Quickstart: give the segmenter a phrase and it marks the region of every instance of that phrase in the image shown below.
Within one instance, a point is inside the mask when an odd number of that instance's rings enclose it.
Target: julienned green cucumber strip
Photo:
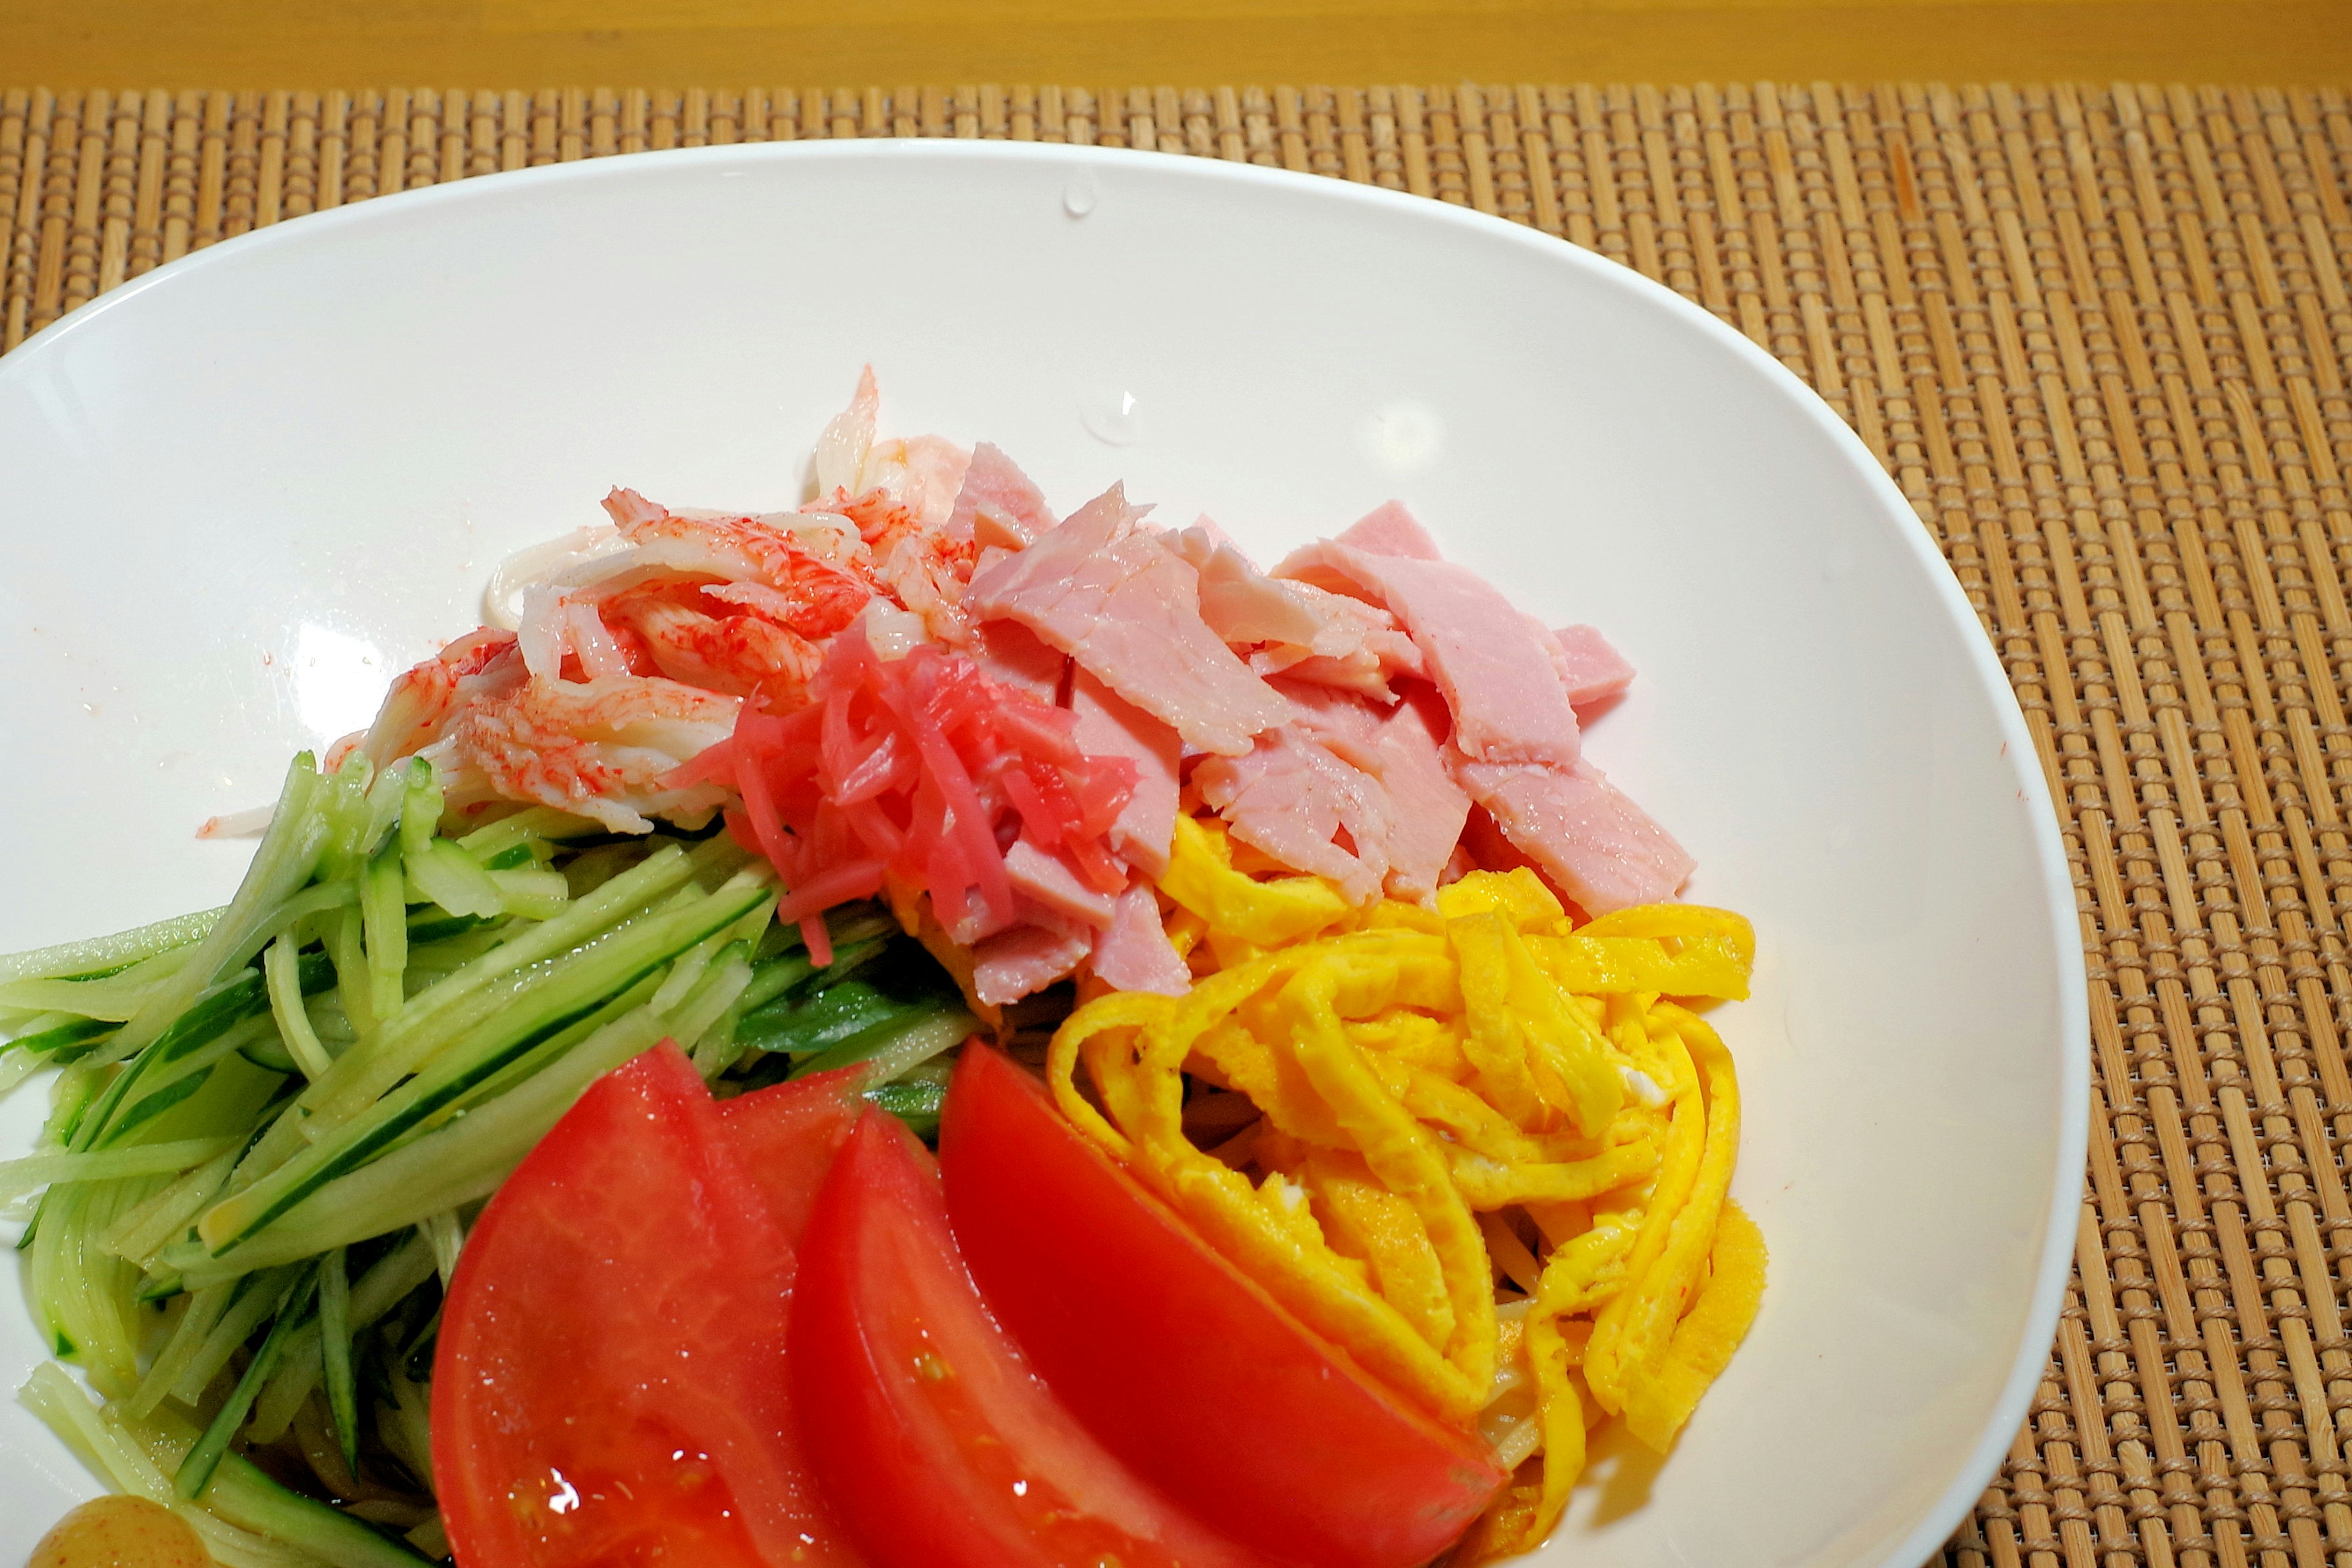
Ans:
[[[236,1525],[302,1550],[337,1568],[431,1568],[425,1559],[359,1519],[282,1486],[247,1459],[232,1455],[225,1457],[204,1500],[210,1512]]]
[[[557,841],[604,836],[607,830],[599,822],[546,806],[532,806],[468,833],[457,841],[459,847],[485,862],[532,838]]]
[[[545,978],[478,1028],[448,1045],[413,1078],[248,1187],[217,1205],[199,1223],[199,1236],[216,1256],[231,1248],[335,1177],[357,1167],[438,1109],[456,1100],[520,1055],[773,895],[756,886],[703,897],[679,909],[647,917],[609,935],[593,961],[586,952],[551,969]]]
[[[772,1003],[744,1016],[738,1026],[738,1040],[769,1052],[781,1052],[799,1058],[824,1055],[836,1046],[862,1036],[866,1031],[943,999],[943,992],[925,992],[912,996],[894,995],[862,978],[842,980],[802,1000]]]
[[[30,978],[0,984],[0,1007],[46,1009],[120,1022],[133,1016],[160,985],[184,967],[194,954],[190,946],[169,949],[100,975],[62,978]]]
[[[0,1047],[0,1050],[21,1051],[31,1056],[42,1057],[58,1065],[63,1065],[88,1054],[102,1037],[113,1032],[115,1025],[104,1020],[83,1018],[55,1026],[37,1034],[22,1036]]]
[[[933,1079],[920,1079],[879,1084],[864,1091],[866,1100],[896,1116],[919,1135],[928,1137],[937,1131],[946,1097],[946,1084]]]
[[[329,1070],[305,1090],[297,1107],[269,1128],[233,1179],[233,1189],[252,1185],[344,1124],[369,1111],[384,1093],[457,1038],[515,1005],[516,999],[565,966],[551,961],[585,955],[612,926],[629,924],[647,905],[681,891],[682,883],[726,860],[727,851],[707,856],[667,847],[572,906],[562,915],[508,938],[411,999],[396,1018],[337,1058]]]
[[[34,979],[68,979],[117,971],[159,953],[201,941],[226,910],[226,907],[178,916],[116,934],[0,956],[0,984]]]
[[[329,824],[324,805],[330,795],[349,792],[368,764],[356,752],[343,771],[351,777],[321,778],[310,753],[304,752],[290,763],[271,825],[261,842],[235,898],[197,944],[188,962],[148,999],[101,1055],[115,1060],[142,1050],[157,1039],[199,995],[216,982],[252,928],[308,883],[327,846]]]
[[[194,1529],[210,1552],[224,1561],[281,1561],[284,1554],[257,1552],[273,1542],[296,1548],[337,1568],[425,1568],[425,1561],[355,1519],[281,1487],[239,1456],[226,1457],[201,1506],[178,1498],[169,1479],[197,1436],[192,1426],[165,1412],[132,1424],[93,1404],[61,1367],[51,1362],[37,1368],[19,1391],[19,1400],[119,1489],[172,1509]]]
[[[448,915],[435,909],[428,909],[424,914],[412,914],[409,920],[406,939],[412,951],[445,941],[491,922],[482,917]]]
[[[94,1409],[67,1383],[81,1417],[28,1384],[25,1394],[121,1486],[176,1508],[224,1562],[322,1561],[364,1568],[421,1561],[365,1524],[277,1486],[233,1450],[284,1441],[303,1404],[320,1394],[344,1467],[370,1465],[379,1438],[408,1465],[422,1452],[436,1264],[446,1274],[456,1215],[491,1193],[595,1079],[670,1035],[709,1075],[723,1074],[751,1048],[736,1033],[750,1016],[792,1050],[755,1078],[814,1060],[868,1059],[874,1082],[953,1045],[971,1028],[948,982],[900,940],[887,911],[868,902],[834,912],[832,965],[812,966],[798,930],[773,924],[773,875],[721,833],[621,841],[587,820],[534,808],[453,840],[439,837],[440,792],[430,768],[415,762],[376,773],[355,758],[329,776],[299,761],[237,900],[212,915],[0,963],[0,984],[27,986],[0,1017],[25,1036],[0,1047],[9,1074],[70,1060],[36,1163],[0,1169],[19,1191],[50,1183],[30,1244],[28,1283],[54,1351],[78,1359],[111,1403]],[[412,866],[432,861],[499,900],[494,911],[411,905]],[[940,1073],[874,1091],[918,1128],[935,1124]],[[184,1293],[176,1329],[142,1352],[141,1303]],[[343,1250],[364,1243],[375,1261],[361,1274]],[[194,1405],[212,1417],[200,1434],[182,1417]]]
[[[322,1185],[272,1223],[215,1259],[206,1258],[200,1242],[186,1244],[186,1277],[192,1287],[213,1284],[243,1272],[306,1258],[329,1247],[382,1236],[488,1195],[596,1078],[650,1048],[669,1032],[665,1019],[640,1006],[591,1036],[518,1086],[449,1124]],[[183,1255],[175,1247],[164,1255],[175,1264]]]
[[[98,1152],[43,1152],[0,1163],[0,1202],[12,1201],[37,1188],[56,1183],[117,1180],[128,1176],[178,1173],[236,1147],[238,1140],[224,1137],[198,1138]]]
[[[358,1472],[360,1436],[355,1378],[352,1354],[352,1323],[347,1248],[340,1247],[331,1249],[320,1261],[318,1308],[315,1327],[321,1351],[321,1373],[332,1426],[348,1470]]]
[[[692,857],[673,846],[656,851],[639,865],[572,904],[563,914],[511,938],[416,997],[386,1028],[337,1059],[334,1069],[306,1094],[303,1107],[314,1116],[333,1120],[374,1102],[385,1090],[413,1072],[446,1040],[445,1016],[470,1000],[493,982],[574,951],[687,882],[698,868]]]
[[[318,1271],[315,1268],[300,1277],[275,1306],[273,1325],[260,1347],[240,1375],[231,1394],[183,1460],[174,1475],[174,1488],[181,1497],[193,1500],[205,1495],[231,1442],[283,1352],[287,1340],[299,1325],[318,1288]]]
[[[267,984],[259,971],[247,970],[205,994],[176,1019],[118,1076],[81,1120],[70,1141],[77,1151],[104,1146],[162,1109],[143,1110],[144,1099],[166,1080],[163,1070],[248,1019],[269,1012]],[[310,995],[333,984],[333,967],[324,954],[304,954],[299,960],[298,972],[302,993]],[[134,1091],[142,1097],[133,1104]]]
[[[886,1082],[960,1043],[979,1027],[978,1020],[965,1009],[960,998],[938,997],[901,1009],[890,1017],[845,1039],[821,1054],[795,1064],[793,1077],[802,1077],[862,1062],[869,1064],[869,1082]]]

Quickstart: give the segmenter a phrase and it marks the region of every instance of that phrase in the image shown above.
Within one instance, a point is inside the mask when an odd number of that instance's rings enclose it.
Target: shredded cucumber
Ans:
[[[205,937],[226,911],[226,907],[175,917],[110,936],[67,943],[10,955],[0,955],[0,982],[96,975],[193,943]]]
[[[390,1568],[424,1559],[364,1520],[281,1485],[244,1456],[268,1450],[276,1475],[318,1471],[321,1496],[414,1499],[383,1507],[421,1551],[446,1555],[432,1506],[427,1401],[441,1299],[477,1208],[597,1077],[670,1037],[724,1095],[835,1063],[866,1062],[871,1098],[929,1132],[946,1081],[934,1059],[972,1027],[950,981],[871,903],[834,911],[830,965],[813,965],[797,928],[775,925],[772,878],[721,831],[619,840],[583,817],[532,807],[455,837],[440,833],[443,796],[432,767],[415,759],[378,773],[357,753],[329,773],[298,758],[237,896],[221,910],[0,961],[1,1086],[54,1068],[53,1110],[32,1152],[0,1164],[0,1202],[40,1194],[25,1238],[30,1298],[54,1353],[82,1367],[96,1405],[52,1362],[21,1397],[114,1485],[174,1509],[232,1568]]]

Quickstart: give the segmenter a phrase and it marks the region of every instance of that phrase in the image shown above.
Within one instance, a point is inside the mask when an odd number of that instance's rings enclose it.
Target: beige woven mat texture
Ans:
[[[6,93],[0,100],[5,347],[122,280],[220,239],[314,210],[501,169],[670,146],[845,136],[948,136],[1095,142],[1280,165],[1465,203],[1566,237],[1666,283],[1762,343],[1828,398],[1890,470],[1949,560],[2006,663],[2060,800],[2088,952],[2096,1062],[2092,1157],[2064,1322],[2028,1424],[1946,1561],[2056,1568],[2352,1565],[2352,1343],[2346,1331],[2352,1229],[2342,1150],[2351,1137],[2352,887],[2347,467],[2352,465],[2352,112],[2342,91],[1851,86],[1717,88],[999,89],[822,90]]]

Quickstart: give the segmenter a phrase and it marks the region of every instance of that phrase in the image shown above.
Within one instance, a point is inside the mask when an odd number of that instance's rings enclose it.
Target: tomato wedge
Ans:
[[[1271,1555],[1328,1568],[1410,1568],[1429,1559],[1465,1531],[1507,1479],[1483,1442],[1419,1412],[1307,1327],[1201,1239],[1181,1217],[1073,1130],[1035,1079],[1001,1054],[975,1044],[965,1047],[943,1110],[941,1159],[954,1236],[983,1295],[1057,1395],[1117,1455],[1214,1529]]]
[[[1054,1397],[985,1308],[957,1255],[935,1166],[913,1137],[883,1111],[868,1110],[835,1160],[807,1231],[791,1335],[792,1393],[818,1475],[858,1541],[877,1563],[932,1568],[1069,1568],[1114,1563],[1125,1568],[1241,1568],[1267,1562],[1215,1536],[1114,1459]]]
[[[839,1147],[846,1141],[866,1106],[858,1089],[866,1069],[853,1066],[760,1089],[719,1103],[725,1134],[788,1243],[798,1248],[818,1193]]]
[[[719,1110],[689,1063],[667,1043],[599,1079],[498,1191],[473,1228],[450,1287],[435,1358],[433,1467],[444,1522],[463,1568],[598,1568],[683,1563],[712,1568],[857,1563],[800,1455],[783,1368],[794,1258],[724,1131]]]

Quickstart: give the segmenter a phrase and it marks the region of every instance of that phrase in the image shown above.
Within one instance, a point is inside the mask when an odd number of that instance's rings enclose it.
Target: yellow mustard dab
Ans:
[[[1180,816],[1163,893],[1170,934],[1195,976],[1187,996],[1105,994],[1079,1007],[1054,1037],[1047,1073],[1058,1102],[1076,1125],[1185,1214],[1214,1246],[1311,1325],[1441,1418],[1482,1428],[1517,1473],[1455,1554],[1458,1563],[1534,1547],[1553,1530],[1584,1461],[1588,1426],[1615,1415],[1643,1442],[1664,1452],[1754,1321],[1767,1268],[1762,1236],[1727,1194],[1737,1155],[1739,1104],[1732,1059],[1713,1028],[1676,1000],[1745,998],[1755,950],[1749,923],[1730,911],[1680,904],[1624,910],[1578,927],[1531,871],[1475,872],[1440,891],[1435,910],[1391,899],[1358,910],[1320,878],[1255,879],[1237,868],[1222,823]],[[1261,1119],[1213,1152],[1195,1147],[1181,1127],[1186,1072],[1247,1097]],[[1541,1246],[1531,1251],[1507,1210],[1529,1219]],[[1517,1289],[1498,1312],[1496,1270]]]

